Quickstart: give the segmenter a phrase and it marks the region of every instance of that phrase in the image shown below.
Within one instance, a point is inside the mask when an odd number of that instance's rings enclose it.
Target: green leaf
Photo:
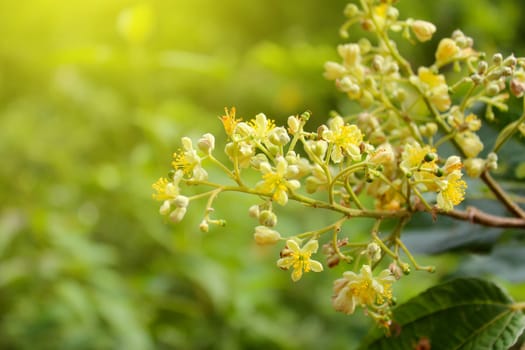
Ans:
[[[414,349],[420,342],[430,341],[431,350],[456,350],[507,349],[514,344],[525,327],[525,318],[521,309],[515,307],[513,301],[504,290],[493,283],[479,279],[469,278],[453,280],[431,288],[405,303],[394,310],[394,326],[392,332],[392,336],[388,337],[383,333],[376,332],[366,339],[360,349],[377,350],[381,349],[398,350]]]

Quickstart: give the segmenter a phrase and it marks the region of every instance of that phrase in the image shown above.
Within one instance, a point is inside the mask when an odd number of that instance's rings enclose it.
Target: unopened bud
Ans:
[[[417,20],[412,23],[412,24],[411,28],[415,35],[419,41],[424,42],[430,40],[436,29],[435,25],[429,22],[421,20]]]
[[[470,77],[471,80],[474,84],[479,85],[483,82],[483,78],[478,74],[472,74]]]
[[[280,146],[284,145],[290,142],[290,138],[285,128],[283,127],[276,127],[270,132],[269,136],[269,140],[272,144]]]
[[[254,237],[256,244],[261,245],[272,245],[276,243],[280,240],[281,236],[280,236],[279,232],[276,231],[265,226],[256,226],[255,229]]]
[[[203,152],[207,154],[211,153],[215,147],[215,136],[210,133],[206,133],[199,139],[198,144],[199,149]]]
[[[250,217],[254,218],[258,218],[260,213],[259,206],[260,205],[251,205],[248,211]]]
[[[518,98],[522,97],[524,95],[525,89],[525,82],[519,79],[513,78],[515,79],[511,79],[510,84],[509,83],[511,93]]]
[[[373,242],[369,244],[368,245],[366,251],[367,254],[373,262],[375,262],[381,259],[381,249],[379,245],[377,243]]]
[[[516,65],[517,61],[514,55],[509,55],[503,62],[503,64],[508,67],[512,67],[512,68]]]
[[[185,215],[187,210],[186,207],[177,207],[170,215],[170,220],[174,223],[178,223],[182,221]]]
[[[267,227],[272,227],[276,226],[277,222],[277,216],[272,211],[268,210],[263,210],[259,215],[258,220],[259,218],[259,223]]]
[[[200,231],[206,233],[209,231],[209,225],[207,221],[206,220],[202,220],[199,226]]]
[[[381,72],[383,67],[384,61],[384,57],[380,55],[376,55],[373,57],[372,64],[372,68],[377,72]]]
[[[469,176],[473,178],[478,178],[485,169],[485,160],[478,158],[469,158],[464,161],[464,167],[467,174]]]
[[[445,62],[450,60],[459,52],[459,48],[454,40],[453,40],[449,38],[445,38],[440,41],[440,42],[436,51],[435,56],[437,62]]]
[[[371,50],[372,46],[372,45],[369,40],[365,38],[361,38],[358,43],[360,50],[363,54],[367,53]]]
[[[340,78],[346,74],[346,68],[342,65],[338,63],[330,61],[329,61],[324,64],[325,73],[324,71],[324,77],[329,80],[334,80]]]
[[[426,155],[425,153],[424,160],[426,162],[430,162],[436,159],[437,157],[435,153],[427,153]]]
[[[501,53],[497,53],[495,54],[494,54],[492,58],[492,62],[497,65],[501,64],[503,60],[503,57]]]
[[[487,87],[486,89],[487,93],[489,96],[493,96],[497,95],[500,91],[500,88],[498,83],[496,82],[491,82]]]
[[[354,66],[360,61],[361,55],[360,50],[360,46],[357,44],[345,44],[343,45],[338,45],[337,50],[339,54],[343,59],[344,64],[347,66]]]
[[[487,71],[488,67],[488,65],[486,61],[480,61],[478,64],[478,68],[477,70],[478,74],[483,74]]]
[[[290,116],[287,121],[288,126],[289,128],[289,132],[292,134],[299,132],[300,124],[300,119],[295,116]]]
[[[486,165],[487,169],[492,170],[496,170],[498,166],[497,161],[498,163],[498,157],[496,153],[492,152],[487,155],[487,161]]]
[[[351,3],[348,3],[344,10],[344,14],[346,17],[351,18],[355,16],[359,13],[359,9],[355,4]]]
[[[189,202],[189,198],[185,196],[181,195],[178,195],[174,200],[175,207],[176,206],[180,208],[185,208],[188,206]]]

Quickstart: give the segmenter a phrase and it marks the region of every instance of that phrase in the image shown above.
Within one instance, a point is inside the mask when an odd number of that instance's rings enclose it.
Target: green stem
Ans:
[[[363,205],[362,205],[360,201],[349,182],[349,178],[348,176],[346,182],[345,180],[345,185],[344,185],[347,192],[350,196],[352,199],[352,200],[358,208],[358,209],[363,210],[365,209]]]
[[[238,174],[236,174],[226,167],[223,163],[216,159],[213,155],[209,154],[209,158],[212,162],[218,166],[231,178],[240,186],[243,186],[242,182],[239,177]]]
[[[332,204],[324,201],[318,200],[302,195],[294,193],[289,193],[289,199],[296,201],[313,208],[322,208],[341,213],[349,217],[387,218],[400,218],[410,216],[411,212],[404,210],[394,210],[390,211],[380,210],[362,210],[346,207],[336,203]],[[272,198],[273,193],[265,192],[243,186],[226,186],[207,181],[185,180],[185,183],[189,185],[201,185],[220,188],[222,192],[237,192],[255,195],[265,198]]]
[[[524,111],[520,117],[515,123],[511,130],[507,131],[506,128],[502,130],[506,132],[506,134],[501,138],[503,139],[499,140],[499,136],[497,139],[499,142],[495,144],[493,149],[492,152],[497,153],[504,144],[518,131],[521,124],[525,122],[525,98],[523,98],[523,107]]]
[[[413,256],[408,249],[404,244],[399,238],[396,238],[395,241],[397,245],[401,248],[416,270],[421,270],[429,272],[435,272],[435,267],[433,266],[422,266],[418,264]]]

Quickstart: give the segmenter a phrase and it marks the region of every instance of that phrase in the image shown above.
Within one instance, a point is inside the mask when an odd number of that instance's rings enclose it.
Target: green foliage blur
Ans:
[[[346,0],[318,1],[153,0],[149,1],[114,0],[70,1],[66,0],[0,1],[0,243],[0,349],[336,349],[356,346],[371,324],[362,314],[350,317],[334,313],[330,304],[332,283],[342,270],[307,276],[294,285],[287,274],[274,267],[279,248],[259,248],[252,241],[253,222],[246,213],[250,198],[223,196],[217,215],[227,219],[228,226],[203,234],[197,230],[203,210],[193,203],[184,222],[174,226],[162,221],[157,204],[151,198],[151,184],[169,169],[171,154],[179,147],[180,137],[222,132],[218,118],[224,107],[236,106],[240,116],[249,118],[262,111],[277,121],[307,110],[313,111],[312,126],[322,123],[333,109],[345,111],[349,104],[322,76],[324,62],[335,58]],[[518,18],[525,9],[523,1],[428,1],[402,0],[400,6],[402,16],[432,20],[438,27],[438,35],[430,44],[405,48],[418,63],[429,63],[437,40],[460,27],[477,41],[477,47],[492,52],[497,47],[523,56],[524,23]],[[438,260],[444,264],[436,275],[417,274],[398,293],[406,299],[457,268],[457,256],[445,255]],[[279,225],[293,233],[320,227],[331,218],[322,212],[304,219],[301,208],[290,208]],[[355,236],[366,235],[369,223],[355,221]]]

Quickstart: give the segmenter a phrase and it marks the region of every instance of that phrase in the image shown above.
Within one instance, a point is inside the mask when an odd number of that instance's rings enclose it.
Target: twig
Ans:
[[[454,210],[446,212],[444,211],[439,212],[439,214],[448,216],[452,217],[456,219],[467,221],[489,227],[510,228],[525,228],[525,218],[503,217],[489,214],[477,208],[473,207],[468,207],[466,211]]]

